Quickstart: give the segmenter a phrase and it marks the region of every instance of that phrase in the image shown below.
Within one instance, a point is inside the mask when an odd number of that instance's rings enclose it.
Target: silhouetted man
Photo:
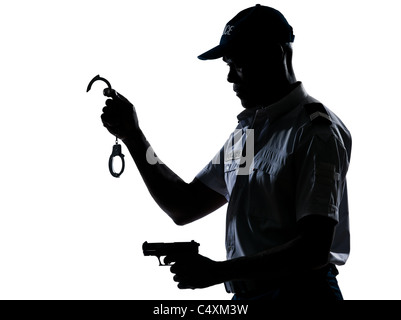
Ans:
[[[190,223],[207,215],[228,202],[226,225],[227,261],[217,262],[200,255],[190,260],[178,260],[174,257],[166,257],[166,261],[176,261],[171,268],[179,288],[203,288],[224,282],[228,292],[234,293],[234,299],[343,299],[336,280],[337,270],[335,266],[345,264],[349,253],[349,238],[346,178],[351,153],[351,136],[341,120],[329,109],[307,94],[302,84],[296,80],[292,65],[293,30],[281,13],[269,7],[257,5],[240,12],[226,25],[219,45],[198,57],[203,60],[222,58],[229,66],[228,79],[245,109],[238,116],[238,126],[216,156],[189,184],[185,182],[164,164],[148,160],[153,152],[139,126],[135,110],[125,98],[115,92],[112,99],[107,100],[102,119],[105,127],[124,142],[128,148],[152,196],[162,209],[179,225]]]

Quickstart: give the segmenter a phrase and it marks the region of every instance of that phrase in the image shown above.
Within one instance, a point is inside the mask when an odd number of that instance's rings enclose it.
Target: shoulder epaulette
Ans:
[[[331,118],[323,104],[319,103],[310,103],[305,105],[304,106],[305,110],[310,119],[313,123],[320,124],[332,124],[332,122]]]

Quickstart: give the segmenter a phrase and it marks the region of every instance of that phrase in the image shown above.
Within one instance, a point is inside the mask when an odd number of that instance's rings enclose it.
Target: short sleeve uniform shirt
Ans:
[[[308,215],[321,215],[334,219],[337,223],[329,261],[338,265],[344,264],[348,257],[350,248],[346,178],[351,152],[351,136],[344,124],[332,111],[321,105],[325,112],[316,111],[311,113],[307,107],[320,102],[307,94],[301,82],[297,87],[280,101],[264,108],[245,110],[238,115],[238,126],[212,161],[197,175],[198,179],[210,188],[223,195],[228,201],[226,224],[226,241],[227,259],[252,255],[287,242],[295,236],[296,222]],[[225,284],[228,292],[238,292],[254,290],[259,285],[254,281],[232,281]]]

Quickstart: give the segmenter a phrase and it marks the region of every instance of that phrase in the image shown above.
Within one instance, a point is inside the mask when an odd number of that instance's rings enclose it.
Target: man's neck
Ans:
[[[289,82],[285,84],[275,88],[273,88],[268,91],[272,94],[270,94],[265,97],[264,101],[253,107],[256,108],[266,107],[279,101],[285,97],[291,92],[298,86],[300,82],[295,81],[290,83]]]

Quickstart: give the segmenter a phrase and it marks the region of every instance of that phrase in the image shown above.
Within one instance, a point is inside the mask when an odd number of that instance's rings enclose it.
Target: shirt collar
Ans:
[[[251,124],[254,118],[255,114],[266,115],[269,119],[271,121],[283,115],[293,109],[301,103],[308,95],[303,86],[302,82],[297,82],[297,86],[288,94],[284,97],[278,101],[265,107],[259,108],[247,109],[241,112],[237,117],[237,118],[243,127],[248,126]]]

